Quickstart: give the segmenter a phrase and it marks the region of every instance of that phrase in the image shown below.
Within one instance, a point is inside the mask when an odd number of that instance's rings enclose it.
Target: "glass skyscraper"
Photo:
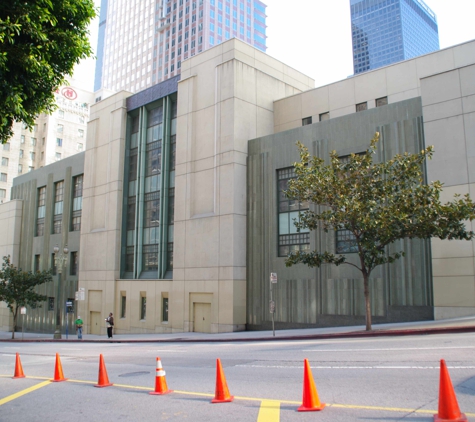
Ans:
[[[260,0],[101,0],[101,7],[94,91],[104,89],[114,91],[125,90],[137,92],[179,74],[182,61],[209,48],[234,37],[242,40],[265,52],[266,48],[266,5]]]
[[[437,19],[433,11],[421,0],[350,0],[352,33],[354,73],[356,74],[388,65],[400,61],[405,60],[434,51],[439,49],[439,43]]]

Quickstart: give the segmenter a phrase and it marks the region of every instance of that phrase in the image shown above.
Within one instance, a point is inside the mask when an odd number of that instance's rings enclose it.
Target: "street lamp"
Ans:
[[[63,249],[63,253],[60,252],[60,249],[57,244],[53,249],[55,256],[55,264],[57,269],[58,275],[57,293],[56,302],[56,328],[54,334],[54,339],[61,339],[61,313],[60,309],[61,295],[62,269],[67,263],[68,255],[69,249],[68,251],[67,244]]]

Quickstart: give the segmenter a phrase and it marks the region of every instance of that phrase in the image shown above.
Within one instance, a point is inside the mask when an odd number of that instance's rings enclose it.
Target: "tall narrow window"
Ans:
[[[287,256],[293,252],[309,250],[310,245],[308,229],[298,231],[294,223],[299,220],[299,212],[309,209],[308,202],[301,203],[297,200],[289,199],[285,193],[288,188],[288,184],[291,179],[296,177],[294,167],[288,168],[277,170],[278,188],[278,206],[279,228],[278,256]]]
[[[62,232],[62,220],[63,208],[64,186],[64,181],[61,181],[54,184],[55,189],[54,210],[53,217],[53,234],[58,234]]]
[[[127,206],[126,229],[127,233],[126,250],[125,271],[130,272],[134,270],[134,257],[135,235],[136,198],[137,172],[138,147],[139,125],[139,116],[132,117],[132,124],[129,155],[128,176],[128,193]]]
[[[79,175],[73,178],[73,196],[72,217],[71,221],[72,227],[72,231],[80,231],[81,227],[82,209],[83,187],[83,175]]]
[[[162,322],[168,322],[168,303],[169,305],[168,297],[162,297]]]
[[[127,317],[126,316],[126,292],[121,292],[121,305],[120,309],[121,309],[120,313],[120,317],[123,318]]]
[[[146,318],[146,292],[141,292],[140,301],[140,318],[141,320],[145,320]]]
[[[42,187],[38,189],[37,211],[36,232],[36,236],[43,236],[44,234],[44,225],[45,213],[46,191],[46,187]]]
[[[40,271],[40,262],[41,254],[40,256],[39,254],[34,256],[34,260],[33,271],[36,272]]]
[[[79,256],[78,252],[71,252],[70,261],[70,275],[78,275],[79,265]]]

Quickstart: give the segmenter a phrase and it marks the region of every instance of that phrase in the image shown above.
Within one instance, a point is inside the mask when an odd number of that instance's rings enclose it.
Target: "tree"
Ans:
[[[93,0],[41,0],[31,1],[12,0],[3,2],[0,11],[0,142],[4,143],[13,135],[12,126],[14,121],[23,122],[31,128],[38,113],[54,111],[54,93],[65,81],[65,75],[71,75],[75,64],[82,59],[92,56],[92,51],[89,41],[88,25],[95,16],[95,12]]]
[[[336,151],[330,153],[330,165],[325,165],[324,160],[317,157],[310,157],[308,149],[298,142],[300,161],[294,164],[297,177],[289,182],[288,197],[322,206],[320,211],[309,210],[301,213],[299,222],[295,223],[298,230],[306,228],[314,230],[320,227],[326,232],[333,232],[344,229],[350,232],[350,248],[359,256],[359,265],[347,261],[345,255],[326,251],[294,252],[287,259],[285,264],[289,267],[300,262],[311,267],[319,267],[323,264],[350,265],[359,270],[363,277],[366,319],[366,330],[371,330],[371,310],[369,286],[369,278],[373,269],[382,264],[391,263],[405,255],[403,251],[389,253],[388,246],[397,240],[406,238],[472,239],[475,233],[466,229],[465,220],[475,220],[475,206],[468,194],[464,196],[456,195],[453,201],[442,204],[439,197],[443,184],[437,181],[426,184],[423,177],[425,159],[433,156],[433,145],[416,154],[403,153],[383,163],[374,163],[373,159],[380,133],[376,133],[366,153],[359,155],[352,154],[346,161],[339,160]]]
[[[12,340],[14,336],[17,326],[18,310],[23,306],[28,306],[32,308],[40,307],[39,303],[45,301],[48,297],[38,294],[34,290],[36,286],[43,284],[52,280],[51,270],[38,271],[34,273],[30,271],[23,271],[10,263],[10,256],[5,256],[3,259],[2,269],[0,271],[0,301],[6,302],[7,306],[11,311],[13,318]]]

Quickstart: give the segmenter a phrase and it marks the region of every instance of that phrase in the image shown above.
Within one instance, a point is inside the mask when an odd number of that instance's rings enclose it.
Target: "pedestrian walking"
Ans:
[[[112,330],[113,332],[114,320],[113,315],[111,312],[108,317],[108,318],[105,319],[106,323],[108,338],[112,338],[113,337]]]
[[[79,315],[75,322],[78,339],[82,340],[83,322],[83,321]]]

